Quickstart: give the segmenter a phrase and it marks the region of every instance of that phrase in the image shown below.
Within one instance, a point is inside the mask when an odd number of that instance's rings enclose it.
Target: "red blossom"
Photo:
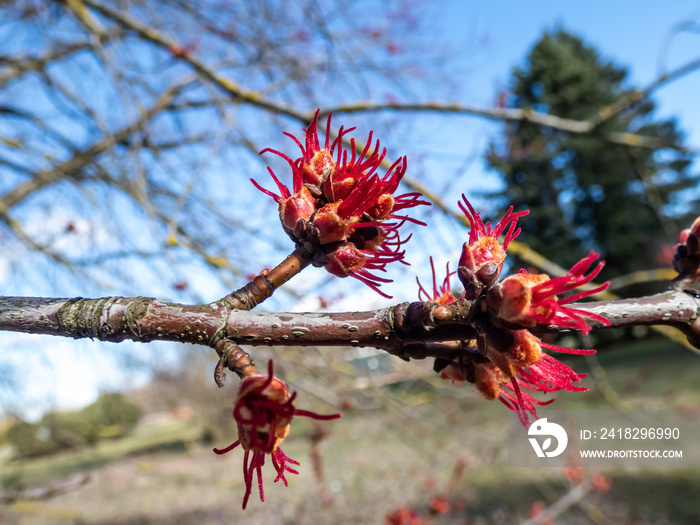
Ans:
[[[562,469],[564,476],[569,480],[572,485],[580,485],[583,481],[585,472],[583,466],[575,465],[568,465]]]
[[[341,127],[335,140],[330,141],[331,115],[328,116],[326,138],[322,148],[318,133],[319,110],[306,130],[304,143],[289,133],[284,133],[294,140],[302,152],[296,160],[277,150],[265,149],[260,153],[271,152],[284,158],[292,169],[292,189],[281,182],[268,166],[269,172],[278,189],[278,194],[264,188],[251,179],[256,188],[273,198],[278,203],[281,222],[286,233],[308,250],[316,265],[323,266],[331,273],[340,277],[354,277],[384,296],[390,297],[378,289],[380,285],[391,280],[377,276],[376,272],[385,272],[387,264],[398,261],[404,263],[404,252],[401,247],[410,237],[400,240],[398,229],[408,221],[422,226],[426,224],[404,214],[402,210],[428,204],[417,191],[393,196],[406,172],[406,157],[400,157],[382,176],[378,171],[386,156],[386,148],[381,149],[378,139],[373,145],[373,132],[369,133],[365,146],[359,153],[354,139],[350,139],[350,147],[344,150],[343,137],[356,128],[345,129]]]
[[[554,520],[550,517],[543,519],[539,517],[547,511],[547,507],[543,501],[538,500],[532,503],[529,513],[531,519],[537,519],[537,522],[543,525],[554,525]]]
[[[586,335],[591,329],[584,318],[594,319],[605,325],[610,323],[598,314],[568,307],[567,304],[600,292],[609,286],[608,282],[589,290],[582,291],[560,299],[556,295],[570,292],[577,288],[590,282],[599,274],[605,263],[601,261],[587,274],[594,261],[598,258],[598,254],[591,252],[589,256],[578,262],[565,276],[552,279],[545,275],[530,274],[524,271],[506,278],[490,290],[487,298],[489,305],[500,319],[506,322],[527,327],[532,327],[539,323],[581,330]]]
[[[459,300],[450,293],[449,278],[451,274],[448,266],[446,279],[438,286],[432,257],[433,287],[432,295],[419,283],[419,300],[447,304],[461,300],[474,301],[477,306],[470,324],[476,333],[474,339],[461,341],[459,356],[451,360],[437,358],[433,368],[442,378],[456,382],[468,381],[488,400],[498,399],[516,413],[525,426],[529,426],[532,418],[537,418],[536,407],[551,403],[555,399],[539,400],[536,395],[546,395],[563,390],[580,392],[588,389],[577,385],[584,377],[542,350],[579,355],[593,354],[595,350],[565,348],[545,343],[527,329],[539,324],[545,324],[581,330],[586,335],[591,328],[586,321],[591,319],[605,325],[610,323],[600,315],[568,306],[569,304],[604,290],[609,283],[559,298],[591,282],[602,270],[604,263],[600,262],[593,268],[598,255],[593,252],[573,266],[565,276],[554,278],[544,275],[530,274],[524,271],[497,282],[506,256],[506,248],[521,233],[516,221],[529,211],[514,212],[512,206],[494,227],[484,222],[463,194],[459,205],[471,224],[468,242],[464,244],[457,273],[466,291]],[[694,230],[700,230],[700,221]],[[688,234],[681,242],[692,236]]]
[[[610,489],[612,485],[612,482],[610,478],[602,474],[598,473],[591,478],[591,483],[595,491],[600,494],[606,494]]]
[[[446,276],[438,288],[435,269],[432,255],[430,261],[432,273],[432,283],[433,289],[432,294],[428,293],[417,278],[416,279],[419,289],[418,299],[421,301],[432,302],[436,302],[439,304],[450,304],[456,301],[457,299],[451,292],[450,281],[450,277],[456,274],[456,272],[450,272],[449,267],[449,261],[446,265]]]
[[[554,399],[541,401],[526,391],[548,394],[564,390],[581,393],[589,388],[574,385],[582,380],[587,374],[579,374],[552,356],[542,351],[542,347],[564,353],[583,355],[593,354],[596,350],[582,349],[572,349],[546,344],[527,330],[506,330],[507,335],[512,340],[505,350],[498,350],[487,341],[481,338],[480,353],[489,360],[484,364],[476,365],[476,376],[475,387],[483,393],[488,400],[497,398],[505,405],[516,413],[525,426],[529,426],[531,416],[537,420],[536,405],[542,406],[552,403]]]
[[[451,508],[450,504],[445,498],[438,496],[433,496],[430,501],[430,505],[431,511],[435,514],[448,514]]]
[[[464,194],[462,194],[463,203],[459,202],[459,206],[469,221],[471,226],[468,243],[464,244],[462,255],[459,262],[459,266],[464,266],[475,273],[483,266],[488,263],[495,263],[500,271],[506,256],[505,252],[508,246],[521,232],[517,225],[517,219],[528,214],[529,210],[514,213],[512,205],[492,230],[490,222],[483,223],[480,213],[476,212]],[[498,240],[500,235],[506,233],[502,245]]]
[[[242,508],[246,508],[253,485],[253,477],[257,475],[257,482],[260,498],[264,503],[264,494],[262,478],[262,468],[265,463],[265,456],[269,454],[277,474],[274,482],[281,481],[287,486],[286,473],[299,474],[290,465],[299,465],[299,463],[285,455],[279,447],[289,433],[291,420],[295,416],[303,416],[319,420],[329,420],[339,418],[341,414],[321,415],[294,407],[296,392],[290,395],[285,384],[273,374],[273,363],[268,361],[268,376],[250,375],[242,379],[233,411],[233,416],[237,423],[239,439],[224,449],[213,449],[217,455],[225,454],[240,445],[245,450],[243,468],[244,481],[246,489],[243,501]]]
[[[389,525],[421,525],[423,522],[422,518],[414,511],[407,508],[398,508],[385,516],[385,522]]]

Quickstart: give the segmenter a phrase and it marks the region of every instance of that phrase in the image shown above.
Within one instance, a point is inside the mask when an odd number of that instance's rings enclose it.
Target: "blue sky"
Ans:
[[[432,4],[429,9],[433,14],[432,30],[449,41],[460,67],[451,73],[460,86],[459,102],[489,107],[493,104],[496,92],[506,87],[513,67],[521,64],[528,51],[546,29],[562,28],[576,33],[598,48],[603,55],[630,70],[630,83],[635,87],[644,87],[659,75],[661,64],[669,71],[700,54],[700,32],[679,34],[669,43],[668,36],[671,29],[683,20],[700,19],[700,3],[683,1],[665,2],[638,1],[632,2],[560,2],[550,1],[528,2],[505,1],[495,2],[472,2],[453,0]],[[125,380],[143,381],[146,377],[115,371],[102,380],[86,371],[95,367],[92,342],[57,339],[41,341],[36,337],[16,334],[9,340],[29,351],[33,345],[53,345],[52,354],[61,356],[51,371],[47,369],[38,383],[45,385],[47,392],[39,393],[46,404],[61,407],[76,407],[92,401],[100,388],[124,385]],[[497,187],[498,181],[487,170],[479,155],[500,128],[499,123],[471,117],[461,117],[450,120],[450,127],[439,129],[435,119],[426,115],[421,133],[407,139],[418,155],[423,147],[475,153],[475,160],[468,165],[456,195],[464,191],[469,195],[480,189]],[[697,99],[700,83],[700,70],[657,90],[653,97],[659,104],[658,117],[675,116],[686,133],[688,146],[700,149],[700,106]],[[450,231],[448,224],[437,233],[425,230],[418,246],[433,245],[436,266],[443,267],[446,260],[455,258],[463,232]],[[360,303],[367,308],[396,303],[382,300],[373,292],[364,288],[333,305],[335,309],[352,308]],[[429,282],[429,271],[424,263],[429,254],[421,253],[412,261],[423,282]],[[403,301],[406,282],[398,282],[385,289]],[[296,305],[296,311],[318,307],[317,295]],[[442,139],[442,146],[434,141],[424,146],[422,140],[427,133]],[[310,278],[312,283],[326,278],[320,274]],[[427,169],[440,169],[434,164],[428,164]],[[0,282],[3,269],[0,263]]]
[[[444,31],[453,39],[478,40],[482,42],[482,50],[471,68],[462,72],[463,81],[472,89],[475,97],[485,104],[490,103],[496,90],[506,85],[513,66],[522,62],[528,49],[539,39],[543,31],[560,26],[585,38],[588,43],[597,47],[603,55],[630,69],[630,81],[637,87],[645,86],[658,76],[661,56],[667,57],[662,63],[670,70],[697,56],[700,51],[700,34],[680,34],[674,39],[667,53],[661,53],[671,28],[684,20],[700,21],[700,3],[687,1],[657,2],[652,1],[618,2],[565,2],[549,1],[527,2],[506,1],[494,2],[462,2],[455,0],[451,4],[455,17],[446,10]],[[696,102],[699,72],[660,89],[654,97],[660,102],[662,114],[679,116],[686,129],[694,128],[693,137],[695,144],[700,144],[700,108]]]

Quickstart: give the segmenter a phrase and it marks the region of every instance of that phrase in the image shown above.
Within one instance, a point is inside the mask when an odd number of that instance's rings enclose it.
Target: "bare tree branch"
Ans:
[[[30,181],[25,182],[4,195],[0,199],[0,213],[7,213],[8,209],[25,199],[32,193],[71,175],[75,174],[93,162],[96,157],[107,151],[115,144],[125,140],[136,131],[140,129],[164,109],[186,84],[181,84],[174,86],[167,91],[147,110],[131,123],[120,130],[112,134],[88,148],[75,154],[73,157],[51,169],[35,173]]]
[[[372,347],[384,350],[405,360],[432,357],[454,358],[463,348],[457,342],[475,338],[475,331],[469,324],[478,310],[477,301],[462,299],[447,305],[432,303],[402,303],[390,308],[360,312],[322,313],[288,313],[249,312],[247,307],[237,308],[228,297],[206,305],[182,305],[144,297],[128,298],[119,297],[58,299],[9,297],[0,297],[0,330],[83,338],[88,337],[111,342],[119,342],[128,339],[140,342],[159,340],[215,346],[222,339],[253,346],[341,346]],[[602,316],[610,322],[609,327],[626,327],[638,325],[663,325],[676,327],[685,333],[693,344],[700,347],[700,299],[692,293],[675,290],[647,297],[604,302],[571,304],[567,306]],[[534,333],[567,331],[554,326],[540,326]],[[591,319],[591,327],[604,327],[602,322]]]
[[[700,68],[700,58],[696,58],[667,74],[663,74],[642,90],[632,90],[614,103],[600,109],[586,120],[574,120],[536,111],[530,108],[486,108],[456,103],[429,102],[417,103],[406,103],[394,102],[386,103],[360,102],[321,109],[321,115],[391,110],[402,111],[423,111],[462,114],[512,122],[527,122],[575,134],[593,134],[601,125],[661,87]],[[675,143],[652,137],[631,133],[611,132],[604,137],[611,142],[631,146],[656,149],[669,148],[692,153],[698,153],[694,150],[679,146]]]

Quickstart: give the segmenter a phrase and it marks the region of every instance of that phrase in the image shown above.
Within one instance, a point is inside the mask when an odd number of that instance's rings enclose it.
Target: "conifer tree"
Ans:
[[[519,209],[531,209],[531,217],[522,226],[532,247],[547,257],[571,264],[592,250],[602,253],[608,264],[609,271],[618,274],[659,266],[655,259],[662,243],[673,243],[672,232],[698,209],[698,176],[690,172],[690,156],[682,149],[682,135],[673,120],[662,121],[654,118],[655,104],[647,97],[636,102],[623,112],[603,122],[594,135],[577,135],[524,122],[507,123],[503,142],[494,145],[489,158],[489,165],[502,174],[505,189],[494,196]],[[583,121],[631,92],[627,70],[602,57],[599,52],[578,37],[561,30],[544,35],[531,51],[524,67],[516,67],[513,73],[510,102],[513,108],[530,108],[561,117]],[[630,132],[658,138],[666,147],[658,149],[643,148],[613,143],[608,138],[612,132]]]

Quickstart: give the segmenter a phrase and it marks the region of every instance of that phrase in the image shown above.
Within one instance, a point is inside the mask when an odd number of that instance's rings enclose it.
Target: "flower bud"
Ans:
[[[294,409],[286,384],[276,377],[271,376],[251,375],[242,379],[235,405],[234,414],[238,427],[239,439],[244,450],[253,450],[269,454],[274,452],[289,433],[290,425],[294,413]]]
[[[332,171],[325,180],[322,187],[324,198],[329,202],[335,202],[347,198],[360,181],[358,177],[347,176],[340,178],[337,171]]]
[[[370,208],[366,212],[374,221],[381,221],[387,219],[392,213],[395,201],[393,196],[389,193],[386,193],[379,196],[376,203]]]
[[[507,323],[530,327],[534,326],[538,323],[531,314],[532,286],[549,280],[548,275],[519,273],[505,278],[495,286],[491,288],[487,294],[487,303],[490,309],[496,313],[497,317]],[[546,312],[546,306],[540,306],[538,313],[547,317],[551,312]]]
[[[253,478],[257,473],[257,485],[261,501],[264,501],[262,469],[265,463],[265,458],[269,455],[277,475],[273,482],[281,481],[287,486],[286,473],[299,474],[292,466],[300,463],[285,455],[279,446],[289,433],[292,416],[303,416],[318,420],[329,420],[339,418],[341,414],[321,415],[309,411],[296,409],[293,404],[297,393],[290,395],[284,382],[274,376],[272,360],[268,364],[268,376],[262,376],[254,372],[242,379],[233,411],[233,416],[237,423],[239,438],[226,448],[213,450],[218,455],[226,454],[240,445],[245,451],[243,462],[243,474],[245,489],[242,508],[246,508],[253,486]]]
[[[301,219],[309,220],[315,210],[315,199],[306,187],[302,187],[299,192],[284,200],[280,201],[279,208],[280,220],[286,232],[291,235],[293,234],[298,221]]]
[[[405,251],[400,248],[411,236],[401,239],[398,229],[406,222],[422,225],[426,223],[409,216],[397,213],[413,207],[430,204],[417,192],[393,196],[406,172],[407,161],[405,156],[395,161],[382,176],[378,171],[386,155],[386,147],[380,151],[380,141],[373,142],[371,130],[363,149],[356,147],[354,139],[350,139],[350,148],[344,151],[344,137],[355,128],[344,129],[341,125],[334,141],[330,139],[331,116],[327,118],[325,143],[322,147],[318,134],[319,109],[301,140],[288,133],[284,133],[295,142],[301,151],[301,156],[295,159],[277,150],[265,149],[260,153],[271,152],[286,160],[292,172],[291,188],[283,183],[268,166],[268,171],[277,188],[277,192],[265,188],[252,179],[255,187],[278,203],[280,219],[286,233],[312,257],[314,266],[325,266],[335,275],[354,277],[384,296],[389,297],[378,288],[392,280],[378,276],[375,272],[384,272],[389,262],[404,262]],[[354,250],[346,248],[336,254],[336,247],[325,248],[340,243],[355,243]],[[331,254],[328,261],[325,254]]]
[[[604,263],[600,262],[591,270],[589,270],[599,255],[592,251],[588,256],[580,261],[564,276],[553,279],[543,274],[532,274],[522,271],[504,279],[490,290],[486,298],[489,309],[504,323],[521,327],[532,327],[538,324],[548,324],[568,328],[579,329],[586,335],[591,328],[583,318],[593,319],[604,325],[609,325],[607,319],[595,313],[568,307],[567,304],[597,293],[607,288],[610,282],[560,299],[556,295],[567,293],[592,281],[602,270]]]
[[[514,341],[512,346],[508,352],[508,356],[513,365],[522,367],[526,367],[534,364],[540,360],[542,353],[539,339],[527,330],[512,330],[510,334],[514,336]]]
[[[350,227],[351,222],[356,222],[353,218],[347,219],[342,218],[338,213],[339,202],[327,204],[317,211],[313,219],[313,224],[318,230],[318,237],[317,242],[322,245],[343,241],[347,239],[353,231]]]
[[[464,203],[458,204],[471,224],[469,242],[464,244],[459,266],[464,266],[480,278],[487,278],[492,282],[488,283],[484,282],[487,286],[493,283],[498,276],[493,276],[494,271],[491,267],[483,276],[479,273],[482,267],[487,264],[494,264],[499,274],[506,256],[506,250],[509,244],[519,235],[520,231],[517,227],[518,218],[528,214],[528,211],[513,213],[512,205],[502,219],[492,228],[490,223],[484,223],[481,218],[481,214],[476,212],[466,197],[462,195]],[[504,233],[504,240],[502,245],[497,239]]]
[[[475,378],[474,385],[478,391],[482,393],[486,399],[491,400],[496,399],[499,395],[503,384],[507,382],[507,379],[496,365],[488,361],[481,363],[475,363]]]
[[[331,178],[329,176],[335,165],[332,155],[328,150],[323,149],[315,152],[309,161],[302,164],[302,179],[304,183],[320,189],[325,179]]]
[[[506,256],[505,252],[498,241],[492,237],[487,236],[480,239],[471,244],[464,243],[462,253],[459,262],[459,266],[464,266],[476,274],[483,265],[492,263],[496,265],[500,271]]]
[[[346,277],[357,271],[361,270],[364,266],[367,258],[351,243],[340,243],[327,251],[325,249],[327,260],[325,268],[328,272],[339,277]]]

